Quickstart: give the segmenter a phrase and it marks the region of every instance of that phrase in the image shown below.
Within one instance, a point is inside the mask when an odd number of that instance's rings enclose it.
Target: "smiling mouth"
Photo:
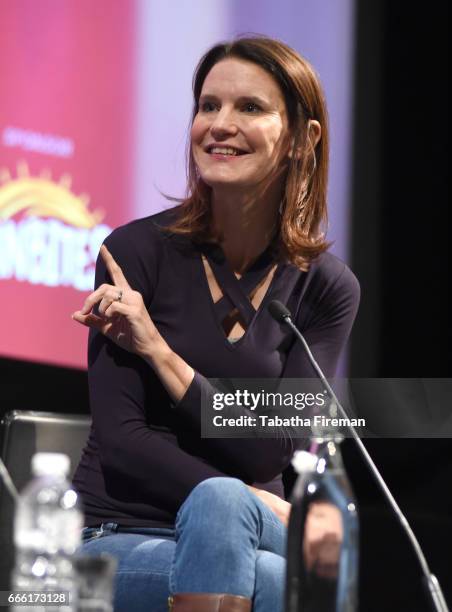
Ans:
[[[211,155],[219,155],[223,157],[235,157],[245,155],[248,153],[242,150],[231,147],[224,147],[212,146],[206,148],[205,152]]]

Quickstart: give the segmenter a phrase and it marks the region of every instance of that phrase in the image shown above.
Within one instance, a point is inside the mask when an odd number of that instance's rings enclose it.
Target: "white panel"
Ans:
[[[138,47],[136,135],[136,153],[135,172],[136,190],[132,214],[136,217],[142,217],[173,204],[163,198],[158,190],[179,197],[185,195],[185,148],[192,105],[192,94],[191,85],[194,69],[203,53],[212,45],[225,37],[225,28],[227,24],[227,0],[180,0],[176,3],[159,0],[139,0],[137,41]]]

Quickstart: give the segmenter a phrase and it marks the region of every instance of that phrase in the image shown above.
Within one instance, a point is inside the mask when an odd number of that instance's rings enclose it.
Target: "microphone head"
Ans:
[[[268,305],[268,309],[272,317],[277,321],[283,323],[288,319],[291,319],[291,314],[287,307],[277,300],[272,300]]]

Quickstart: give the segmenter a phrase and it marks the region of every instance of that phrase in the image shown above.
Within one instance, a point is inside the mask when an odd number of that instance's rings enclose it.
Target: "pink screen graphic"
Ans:
[[[70,314],[81,306],[93,283],[95,262],[100,244],[111,229],[127,221],[133,216],[128,207],[132,190],[133,112],[135,50],[134,45],[134,2],[113,2],[106,0],[91,2],[71,2],[8,0],[1,7],[0,32],[0,251],[0,284],[2,332],[0,338],[0,355],[76,367],[85,367],[87,329],[71,321]]]
[[[178,4],[177,20],[171,3],[145,0],[1,0],[0,7],[0,313],[1,317],[0,356],[85,368],[87,330],[71,320],[70,314],[82,305],[93,284],[94,266],[100,244],[113,227],[172,205],[160,194],[183,195],[186,181],[183,160],[187,127],[191,113],[191,76],[200,58],[211,45],[249,31],[283,39],[313,62],[321,76],[329,107],[331,127],[330,220],[335,254],[347,260],[351,99],[353,34],[353,0],[321,3],[284,0],[276,14],[272,0],[250,0],[244,3],[192,1]]]

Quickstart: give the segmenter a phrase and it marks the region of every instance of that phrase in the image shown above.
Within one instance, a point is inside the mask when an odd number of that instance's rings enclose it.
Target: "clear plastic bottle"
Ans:
[[[47,610],[54,612],[61,610],[67,611],[76,609],[76,594],[75,575],[72,564],[72,558],[81,541],[81,531],[83,524],[83,516],[77,494],[67,480],[71,461],[66,455],[58,453],[36,453],[32,459],[32,471],[34,478],[21,492],[15,516],[14,527],[14,539],[16,555],[15,564],[12,576],[13,591],[65,591],[69,593],[70,605],[58,605],[28,606],[25,601],[19,610]]]
[[[286,612],[355,612],[358,608],[358,545],[359,525],[355,499],[342,460],[339,443],[341,439],[329,440],[320,439],[314,445],[315,453],[302,451],[295,454],[292,464],[299,475],[292,494],[292,507],[289,525],[287,557]]]

